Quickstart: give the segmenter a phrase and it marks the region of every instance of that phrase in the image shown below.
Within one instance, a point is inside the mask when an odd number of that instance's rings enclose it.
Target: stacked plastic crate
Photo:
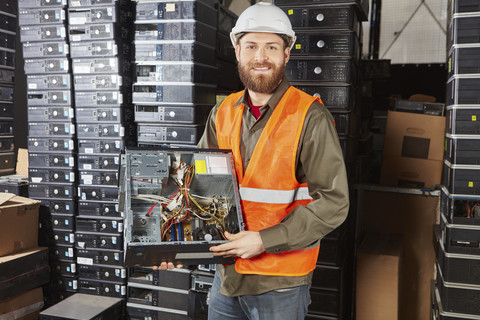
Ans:
[[[135,105],[135,121],[138,126],[138,142],[139,146],[152,145],[168,145],[195,146],[203,132],[206,115],[215,102],[217,75],[215,64],[215,55],[217,14],[212,1],[145,1],[139,0],[136,7],[135,34],[135,50],[136,78],[133,87],[133,101]]]
[[[441,199],[441,208],[440,231],[437,236],[437,259],[438,265],[437,272],[436,287],[432,286],[432,298],[433,306],[432,319],[480,319],[480,306],[476,302],[480,296],[480,187],[480,126],[478,120],[480,116],[480,38],[480,2],[472,0],[449,0],[448,19],[449,25],[447,43],[448,54],[447,111],[447,119],[443,184]]]
[[[29,174],[29,197],[41,200],[39,245],[50,246],[50,264],[52,272],[51,285],[45,288],[46,304],[54,303],[74,290],[76,269],[73,259],[73,235],[76,194],[75,131],[72,99],[69,48],[66,35],[66,0],[47,1],[41,0],[23,0],[18,2],[19,11],[20,38],[22,45],[27,86]]]
[[[133,3],[128,0],[69,0],[68,17],[68,34],[71,46],[72,67],[78,154],[77,159],[79,175],[77,214],[75,221],[75,240],[78,283],[78,292],[122,298],[126,296],[127,271],[123,266],[123,217],[118,208],[120,154],[126,145],[134,145],[136,136],[133,120],[133,106],[131,101],[132,52]]]
[[[17,14],[16,1],[4,1],[0,6],[0,175],[7,175],[15,173],[15,169],[16,161],[14,151],[13,124],[14,109],[13,100],[15,61],[15,53],[17,22]]]
[[[286,68],[286,74],[292,85],[314,96],[320,97],[333,116],[347,167],[350,183],[355,184],[359,175],[356,171],[358,160],[357,156],[360,137],[360,114],[358,73],[361,51],[362,28],[361,21],[367,19],[368,1],[322,0],[309,1],[301,0],[275,0],[274,3],[282,8],[289,17],[297,39],[291,51],[291,56]],[[314,273],[312,287],[310,292],[312,300],[307,319],[346,319],[351,316],[352,294],[352,283],[349,274],[353,273],[353,241],[350,230],[353,219],[349,219],[339,228],[322,239],[319,258]]]

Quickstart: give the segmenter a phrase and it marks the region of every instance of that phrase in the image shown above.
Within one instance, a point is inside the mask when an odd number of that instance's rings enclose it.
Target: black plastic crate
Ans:
[[[447,11],[450,16],[450,18],[455,14],[460,14],[478,12],[480,15],[480,3],[476,0],[450,0],[452,1],[448,1],[448,6]]]
[[[475,255],[480,256],[480,226],[476,225],[468,225],[452,224],[448,223],[447,219],[442,215],[440,219],[441,236],[441,240],[446,252],[456,254]]]
[[[480,46],[476,47],[458,47],[454,46],[451,50],[449,54],[448,61],[448,79],[454,75],[476,74],[480,74]]]
[[[441,241],[439,241],[439,244],[436,256],[437,256],[438,267],[441,268],[441,272],[443,276],[444,282],[463,283],[475,285],[480,285],[480,256],[472,255],[447,253]]]
[[[468,314],[464,314],[449,312],[444,310],[443,305],[441,301],[440,294],[436,287],[432,287],[433,292],[432,293],[432,301],[431,320],[459,320],[476,319],[480,319],[480,318],[474,315]]]
[[[478,106],[467,107],[457,106],[451,106],[447,107],[446,116],[446,134],[458,134],[465,135],[463,134],[471,135],[480,134],[480,121],[476,121],[480,119],[480,105]]]
[[[443,178],[443,184],[447,187],[449,194],[462,195],[480,195],[480,166],[465,166],[452,164],[445,159],[444,165]]]
[[[288,63],[285,70],[287,78],[291,81],[337,82],[353,83],[357,83],[357,66],[353,59],[314,59],[316,60],[302,58],[292,57]]]
[[[447,86],[447,105],[480,105],[480,90],[477,89],[480,87],[480,78],[471,78],[459,76],[454,76],[448,81]]]
[[[441,301],[444,311],[448,312],[452,312],[460,314],[480,315],[480,293],[480,286],[465,284],[461,284],[446,282],[443,278],[440,268],[437,268],[437,285]]]
[[[445,187],[442,187],[441,192],[441,204],[440,211],[446,218],[448,222],[453,224],[474,225],[480,225],[480,195],[476,196],[463,196],[451,195]]]
[[[291,56],[294,57],[300,56],[319,57],[350,57],[358,60],[361,54],[360,45],[358,38],[354,32],[348,32],[316,31],[310,31],[303,30],[296,32],[296,41],[291,51]]]
[[[454,17],[449,27],[447,41],[447,48],[450,49],[453,45],[462,44],[480,44],[480,14],[475,16],[462,16]]]
[[[480,136],[468,135],[459,136],[447,134],[445,140],[445,152],[444,159],[449,161],[449,163],[456,165],[480,165]]]

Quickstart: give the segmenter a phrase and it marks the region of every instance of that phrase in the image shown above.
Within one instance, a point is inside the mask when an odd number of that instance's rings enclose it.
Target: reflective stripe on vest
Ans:
[[[217,139],[219,148],[232,150],[234,157],[236,170],[240,187],[242,209],[247,230],[258,231],[271,227],[279,223],[296,207],[301,205],[305,206],[313,200],[308,194],[308,188],[306,184],[301,184],[296,180],[295,167],[297,150],[306,115],[315,98],[291,86],[286,92],[273,111],[258,140],[247,167],[244,171],[240,149],[241,130],[245,106],[239,102],[244,92],[229,95],[222,103],[217,111],[215,122]],[[265,253],[249,259],[238,258],[235,264],[236,271],[243,274],[253,274],[279,276],[304,276],[315,269],[319,247],[277,253]]]
[[[261,203],[278,204],[289,204],[295,201],[302,200],[313,200],[310,196],[308,191],[308,187],[302,187],[292,190],[274,190],[254,188],[244,187],[240,187],[240,195],[242,200]]]

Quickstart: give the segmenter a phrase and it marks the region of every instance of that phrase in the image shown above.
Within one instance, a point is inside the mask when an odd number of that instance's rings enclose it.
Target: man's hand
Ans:
[[[231,241],[220,245],[210,247],[210,251],[214,252],[214,256],[236,257],[240,257],[246,259],[251,258],[260,254],[265,251],[262,240],[260,236],[259,232],[251,231],[242,231],[236,234],[232,234],[225,232],[226,239]]]
[[[170,269],[170,270],[175,268],[175,266],[172,262],[163,262],[159,265],[161,266],[152,266],[152,270],[160,270],[164,271],[168,269]],[[179,263],[176,267],[178,268],[182,268],[184,266],[180,264]]]

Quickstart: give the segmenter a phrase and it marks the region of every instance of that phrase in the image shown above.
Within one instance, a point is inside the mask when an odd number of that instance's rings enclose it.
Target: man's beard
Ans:
[[[245,65],[239,62],[238,65],[238,70],[240,79],[246,88],[254,92],[265,94],[269,94],[273,93],[283,79],[285,72],[285,67],[283,63],[280,67],[278,67],[270,63],[256,64],[247,64]],[[253,76],[249,74],[251,69],[258,66],[270,67],[273,72],[271,76],[263,75],[259,75]]]

